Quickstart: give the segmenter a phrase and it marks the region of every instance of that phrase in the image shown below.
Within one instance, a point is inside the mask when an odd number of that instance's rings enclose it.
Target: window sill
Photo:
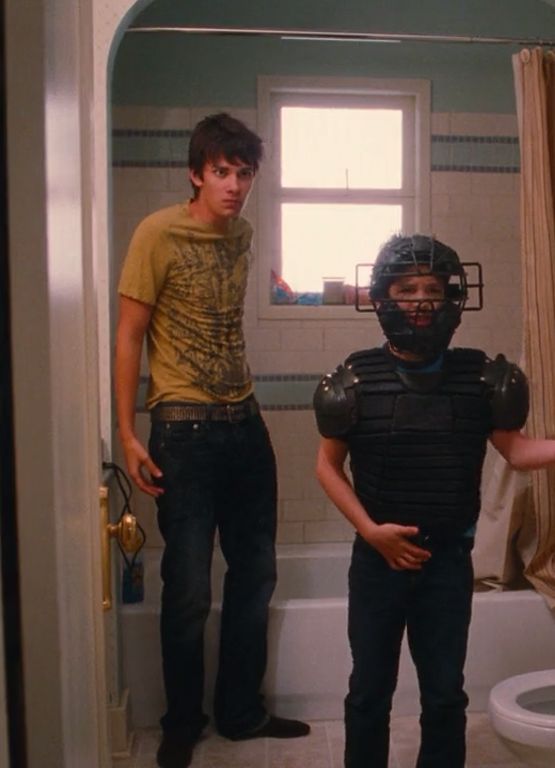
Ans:
[[[343,320],[368,322],[369,316],[375,316],[375,313],[367,311],[357,311],[354,305],[323,305],[291,305],[287,304],[277,305],[270,305],[269,304],[259,306],[259,318],[273,320],[308,320],[331,321]]]

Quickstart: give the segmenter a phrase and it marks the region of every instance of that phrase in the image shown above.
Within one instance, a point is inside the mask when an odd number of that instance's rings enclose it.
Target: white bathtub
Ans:
[[[269,706],[279,714],[308,719],[341,719],[351,661],[346,635],[347,606],[346,599],[350,545],[346,544],[280,546],[278,554],[278,586],[272,602],[269,632],[269,658],[265,688]],[[486,710],[489,689],[505,677],[555,666],[555,618],[539,595],[531,590],[475,593],[466,678],[471,710]],[[160,550],[149,550],[145,556],[145,603],[120,607],[124,686],[129,687],[134,727],[156,725],[164,707],[158,631],[160,580],[158,575]],[[408,652],[404,645],[394,706],[396,714],[413,714],[419,711],[416,678]],[[214,605],[207,627],[206,644],[208,708],[214,678],[219,614],[219,586],[224,567],[220,557],[215,560]]]

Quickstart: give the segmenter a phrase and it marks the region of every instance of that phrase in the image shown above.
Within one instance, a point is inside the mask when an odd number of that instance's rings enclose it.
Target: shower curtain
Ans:
[[[529,379],[531,395],[531,408],[526,428],[528,434],[535,437],[555,437],[555,103],[555,54],[538,49],[521,51],[513,57],[521,158],[520,190],[523,329],[523,353],[521,364]],[[477,578],[490,578],[508,584],[521,573],[546,599],[551,608],[555,608],[555,467],[528,473],[515,473],[499,457],[491,460],[492,468],[484,492],[483,508],[475,556]]]

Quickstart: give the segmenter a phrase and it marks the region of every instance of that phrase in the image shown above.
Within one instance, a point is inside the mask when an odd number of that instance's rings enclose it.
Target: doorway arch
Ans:
[[[95,200],[95,217],[93,235],[93,266],[94,282],[97,299],[97,316],[99,381],[106,384],[101,388],[99,400],[100,414],[100,429],[108,454],[112,453],[112,436],[113,432],[111,394],[109,384],[111,380],[111,347],[110,343],[111,293],[111,217],[110,144],[111,122],[109,106],[111,73],[116,52],[128,26],[137,15],[155,0],[93,0],[93,107],[94,167],[92,171]]]

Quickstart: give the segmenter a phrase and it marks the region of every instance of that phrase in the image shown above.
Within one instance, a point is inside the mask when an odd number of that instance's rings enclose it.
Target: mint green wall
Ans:
[[[407,43],[395,44],[289,41],[272,38],[199,37],[176,34],[126,34],[115,56],[112,89],[113,104],[122,105],[188,106],[217,104],[247,108],[256,104],[256,78],[257,74],[383,77],[414,77],[432,79],[433,111],[515,112],[511,55],[523,46],[471,44]],[[178,25],[326,29],[375,32],[555,39],[555,7],[541,0],[385,0],[205,0],[155,0],[132,21],[139,26]]]

